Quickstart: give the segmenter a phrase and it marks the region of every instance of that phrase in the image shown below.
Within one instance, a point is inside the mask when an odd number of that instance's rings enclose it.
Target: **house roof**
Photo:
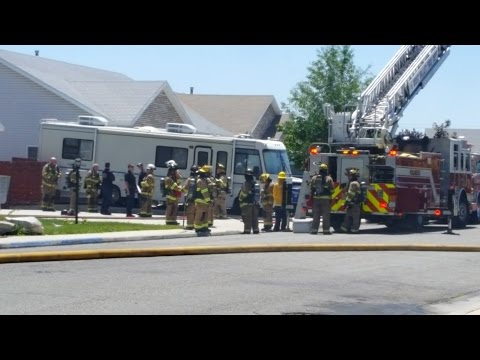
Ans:
[[[63,62],[40,57],[0,50],[0,62],[6,66],[71,102],[88,112],[106,117],[112,125],[123,126],[130,126],[135,118],[165,85],[166,81],[135,81],[120,73],[97,69]]]
[[[225,129],[234,134],[252,132],[271,104],[277,114],[282,115],[274,97],[270,95],[202,95],[177,93],[176,95],[181,101],[199,114],[208,119],[220,127]]]

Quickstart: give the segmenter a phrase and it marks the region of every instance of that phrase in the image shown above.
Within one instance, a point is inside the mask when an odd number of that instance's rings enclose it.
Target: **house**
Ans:
[[[36,159],[38,145],[38,132],[41,119],[52,118],[64,121],[77,121],[78,115],[88,115],[101,116],[109,120],[109,125],[127,127],[145,126],[164,127],[168,121],[190,124],[196,127],[199,132],[223,135],[232,135],[232,133],[211,122],[181,102],[175,95],[167,81],[136,81],[122,74],[44,58],[0,50],[0,160],[9,160],[13,157]]]

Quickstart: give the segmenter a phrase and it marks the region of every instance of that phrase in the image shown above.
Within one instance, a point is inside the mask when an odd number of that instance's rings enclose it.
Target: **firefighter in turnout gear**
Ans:
[[[214,217],[218,219],[227,219],[226,203],[226,199],[228,186],[228,180],[226,176],[225,170],[225,166],[220,163],[217,166],[217,178],[216,176],[215,181],[217,188],[217,195],[214,201]]]
[[[148,164],[146,170],[147,174],[141,183],[141,203],[142,205],[140,209],[139,216],[142,217],[152,217],[152,200],[155,188],[155,179],[153,173],[157,168],[152,164]]]
[[[210,234],[210,231],[208,227],[208,212],[209,206],[212,202],[212,201],[208,187],[207,179],[208,175],[207,170],[203,166],[198,172],[198,178],[196,182],[195,205],[195,216],[194,227],[197,235],[202,236],[206,236]]]
[[[217,186],[215,182],[215,179],[212,174],[212,166],[210,165],[205,165],[202,167],[207,175],[206,179],[211,201],[208,206],[208,227],[213,227],[214,215],[214,203],[217,197]]]
[[[57,161],[55,157],[52,157],[49,162],[43,167],[42,172],[42,187],[41,185],[42,193],[42,202],[41,207],[42,211],[55,211],[54,202],[57,184],[58,180],[61,176],[61,173],[57,165]]]
[[[274,185],[268,173],[263,173],[259,178],[261,185],[260,195],[261,203],[263,210],[263,214],[264,226],[261,231],[267,232],[272,232],[273,223],[272,219],[274,198],[273,197],[273,189]]]
[[[98,202],[98,191],[101,186],[101,180],[100,175],[98,171],[99,166],[98,164],[94,164],[87,174],[84,181],[84,188],[87,195],[87,212],[98,212],[97,204]]]
[[[259,233],[258,218],[258,203],[260,196],[260,192],[259,185],[254,181],[253,173],[251,169],[247,169],[245,173],[245,181],[240,191],[239,198],[240,206],[242,214],[244,225],[244,230],[243,234],[251,234],[252,230],[254,235]]]
[[[320,224],[320,215],[322,218],[322,222],[323,234],[327,235],[331,235],[330,228],[331,196],[334,189],[333,180],[328,174],[328,166],[325,164],[320,164],[319,170],[319,174],[313,176],[310,183],[310,196],[313,200],[313,219],[311,231],[311,234],[316,235]]]
[[[76,203],[76,177],[75,164],[72,164],[72,170],[68,173],[66,175],[68,187],[69,187],[71,192],[70,195],[70,200],[69,209],[67,213],[67,214],[72,216],[75,215]],[[80,184],[81,180],[80,174],[78,177]]]
[[[180,225],[177,221],[179,199],[182,195],[183,189],[181,185],[181,177],[178,171],[178,165],[174,160],[166,161],[166,165],[168,169],[167,175],[165,179],[166,214],[165,212],[166,222],[167,225]]]
[[[358,170],[354,169],[350,169],[348,173],[350,181],[348,187],[345,204],[346,208],[347,208],[345,218],[341,226],[341,230],[344,232],[359,233],[361,210],[361,186],[358,180],[359,175]]]
[[[195,201],[196,187],[198,172],[198,166],[193,164],[190,170],[190,176],[185,183],[183,188],[183,192],[186,193],[184,205],[187,222],[186,230],[194,230],[195,212]]]
[[[287,214],[285,206],[286,203],[284,187],[285,187],[286,175],[284,171],[280,171],[277,177],[278,178],[277,183],[274,184],[273,193],[274,201],[275,221],[275,225],[273,231],[287,231],[288,226],[287,221]]]

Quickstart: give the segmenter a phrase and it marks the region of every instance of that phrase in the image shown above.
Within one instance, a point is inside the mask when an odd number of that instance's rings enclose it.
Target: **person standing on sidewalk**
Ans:
[[[245,173],[245,181],[240,191],[239,198],[240,206],[242,214],[244,225],[244,230],[243,234],[251,234],[252,230],[254,235],[259,233],[258,216],[258,201],[256,192],[258,191],[258,199],[260,195],[260,190],[255,182],[253,175],[253,171],[251,169],[247,169]]]
[[[319,169],[319,174],[313,176],[310,185],[310,196],[313,200],[313,219],[311,231],[311,234],[315,235],[317,234],[320,222],[320,215],[322,218],[323,235],[331,235],[330,228],[331,197],[334,187],[332,178],[328,174],[328,165],[321,163]]]
[[[345,218],[341,226],[341,230],[344,232],[359,233],[362,201],[361,196],[361,186],[358,180],[359,175],[357,169],[350,169],[348,173],[350,180],[346,197],[345,205],[347,209],[346,212]]]
[[[166,208],[165,219],[166,217],[166,225],[180,225],[177,221],[179,199],[182,194],[181,177],[178,171],[178,165],[174,160],[170,160],[166,162],[167,169],[168,167],[167,175],[165,178],[165,186]]]
[[[212,201],[208,187],[207,179],[208,175],[207,171],[203,166],[198,172],[198,178],[196,182],[195,207],[195,218],[194,225],[195,231],[198,236],[207,236],[210,234],[210,230],[208,227],[208,212],[209,206]]]
[[[268,173],[263,173],[265,174],[260,175],[261,190],[260,195],[263,212],[264,227],[262,229],[263,232],[272,232],[273,223],[272,219],[274,198],[273,195],[273,191],[274,185]]]
[[[141,184],[144,180],[144,179],[147,174],[147,172],[145,171],[143,163],[139,162],[141,163],[136,164],[139,169],[138,188],[136,189],[141,189]],[[138,207],[141,208],[142,206],[142,196],[138,192],[137,190],[138,196]]]
[[[72,164],[72,170],[68,173],[66,174],[67,178],[67,184],[71,191],[70,196],[70,200],[69,209],[67,213],[68,215],[73,216],[75,215],[76,203],[77,195],[76,197],[77,181],[77,180],[75,164],[76,163]],[[80,185],[81,180],[80,173],[78,176],[79,183]],[[79,166],[80,169],[81,164],[81,162],[78,166]]]
[[[84,181],[84,189],[86,190],[87,198],[87,211],[91,213],[98,213],[98,191],[101,186],[101,179],[97,169],[99,168],[98,164],[94,164],[88,172]]]
[[[55,211],[54,204],[56,189],[58,180],[61,176],[61,173],[57,164],[57,159],[54,157],[52,157],[49,162],[43,167],[42,172],[42,183],[41,187],[42,191],[42,202],[41,207],[42,211]]]
[[[273,231],[277,232],[280,231],[287,231],[287,220],[286,203],[284,187],[285,187],[286,175],[284,171],[280,171],[278,175],[277,183],[274,184],[273,193],[274,201],[275,221],[275,225]]]
[[[190,176],[185,183],[183,188],[183,192],[187,194],[185,196],[184,207],[184,211],[186,215],[187,221],[187,226],[184,228],[187,230],[194,230],[195,212],[195,199],[197,183],[198,171],[198,165],[192,165],[190,172]]]
[[[134,173],[134,164],[128,164],[128,172],[124,175],[124,179],[126,198],[126,217],[131,218],[135,217],[132,212],[134,203],[135,195],[137,191],[136,179]]]
[[[226,201],[228,185],[228,180],[225,171],[225,167],[222,163],[218,163],[216,171],[217,172],[216,176],[215,181],[217,188],[217,195],[214,201],[214,217],[217,219],[227,219]]]
[[[140,217],[152,217],[152,200],[155,189],[155,179],[153,174],[156,168],[152,163],[147,166],[147,174],[141,184],[141,195],[140,193],[142,205],[139,214]]]
[[[101,214],[106,215],[111,215],[111,212],[109,210],[110,204],[111,206],[113,187],[113,181],[115,181],[115,176],[110,170],[110,163],[106,161],[105,167],[102,173],[102,187],[101,185],[102,197],[103,197],[102,202]]]

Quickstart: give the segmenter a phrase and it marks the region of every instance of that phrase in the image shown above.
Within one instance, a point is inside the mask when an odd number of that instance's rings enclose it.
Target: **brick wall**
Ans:
[[[6,175],[11,177],[10,181],[9,192],[7,198],[7,203],[1,206],[5,208],[14,205],[33,205],[40,204],[41,198],[41,177],[42,169],[45,163],[29,159],[17,158],[12,158],[12,161],[0,161],[0,175]]]

